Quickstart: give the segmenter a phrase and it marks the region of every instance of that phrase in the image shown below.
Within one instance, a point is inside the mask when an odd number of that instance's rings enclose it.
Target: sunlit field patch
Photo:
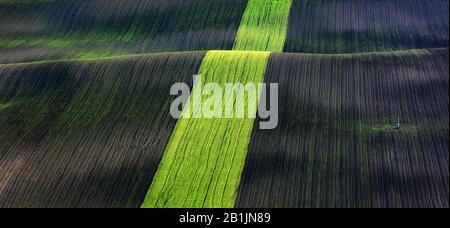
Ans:
[[[177,123],[175,130],[167,147],[162,161],[142,207],[208,207],[233,207],[241,174],[247,153],[247,149],[255,118],[245,118],[241,119],[233,118],[229,119],[221,118],[182,118]],[[210,51],[205,57],[198,74],[204,76],[204,83],[211,82],[216,82],[222,85],[226,83],[263,83],[269,53],[265,52],[219,51]]]
[[[283,51],[284,43],[286,38],[289,14],[291,8],[292,0],[249,0],[249,2],[237,34],[233,50],[267,51],[278,52]]]

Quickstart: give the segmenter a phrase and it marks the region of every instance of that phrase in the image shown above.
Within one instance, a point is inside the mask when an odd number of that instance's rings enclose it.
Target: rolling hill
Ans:
[[[448,0],[196,0],[0,0],[0,207],[57,207],[232,208],[296,208],[346,207],[367,208],[449,208],[449,59]],[[260,118],[227,119],[222,118],[176,119],[170,115],[170,106],[175,97],[170,95],[171,85],[181,82],[186,83],[194,93],[199,87],[192,82],[192,75],[202,75],[205,83],[279,83],[278,127],[271,130],[259,129]]]

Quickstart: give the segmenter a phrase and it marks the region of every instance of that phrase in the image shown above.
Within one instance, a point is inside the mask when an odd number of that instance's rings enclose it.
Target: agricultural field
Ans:
[[[109,0],[0,0],[0,208],[73,208],[360,208],[449,208],[449,0]],[[231,92],[224,90],[229,83],[278,85],[277,105],[260,90],[253,101],[249,93],[237,101],[238,94],[246,92],[241,87]],[[267,121],[256,107],[269,104],[276,107],[278,122],[274,129],[261,129],[261,123]],[[171,93],[174,85],[184,83],[190,92],[184,99],[180,119],[172,115],[173,104],[179,97]],[[244,109],[244,118],[220,116],[229,104]],[[214,108],[213,116],[202,116],[203,109]],[[220,97],[213,95],[212,91],[219,91]]]
[[[292,0],[260,1],[262,0],[249,0],[247,8],[243,16],[242,21],[237,34],[233,50],[267,51],[279,52],[283,51],[287,30],[289,14],[292,2]]]
[[[339,53],[354,53],[380,51],[390,51],[429,48],[448,48],[449,28],[449,0],[349,0],[330,1],[324,0],[293,0],[290,16],[285,48],[285,52],[334,54]]]
[[[243,14],[246,8],[247,0],[134,0],[130,1],[120,0],[65,0],[31,1],[8,0],[0,2],[0,63],[8,63],[68,59],[92,59],[115,56],[153,52],[225,50],[232,49],[237,31]]]
[[[255,119],[251,118],[238,119],[234,118],[227,119],[223,118],[181,118],[178,122],[170,142],[167,147],[164,156],[145,201],[142,207],[209,207],[233,207],[240,178],[246,156],[251,133]],[[236,82],[245,84],[249,82],[262,83],[267,64],[269,53],[261,52],[228,52],[224,51],[218,52],[213,51],[206,54],[198,73],[204,77],[202,84],[213,82],[223,85]],[[200,85],[193,88],[192,94],[196,93]],[[223,97],[223,110],[225,110],[226,97]],[[192,107],[190,116],[196,115],[195,111]],[[202,94],[204,100],[210,97]],[[191,106],[199,105],[191,101]],[[236,96],[231,93],[227,96]],[[207,103],[202,101],[201,106]],[[251,112],[251,110],[247,108],[247,112]]]
[[[70,61],[54,63],[26,64],[0,66],[0,130],[0,207],[139,207],[142,203],[153,176],[161,159],[162,154],[176,123],[169,114],[169,108],[173,97],[167,92],[174,82],[182,82],[191,83],[191,78],[199,69],[204,53],[152,54],[145,56],[120,58],[104,61]]]
[[[265,82],[280,83],[280,115],[279,128],[270,132],[254,128],[237,201],[237,207],[448,207],[449,118],[449,81],[448,48],[426,50],[354,55],[274,54],[269,61]],[[400,131],[395,129],[395,119],[400,115],[404,124]]]

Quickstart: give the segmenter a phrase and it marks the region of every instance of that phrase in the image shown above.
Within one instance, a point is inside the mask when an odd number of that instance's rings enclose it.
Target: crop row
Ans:
[[[232,49],[237,30],[247,5],[247,0],[143,0],[125,1],[103,0],[72,0],[70,1],[47,1],[33,2],[23,1],[0,3],[0,63],[7,63],[42,60],[67,59],[88,59],[137,53],[200,50]]]
[[[173,53],[114,59],[106,61],[65,62],[0,66],[0,207],[140,207],[176,122],[169,114],[170,105],[173,98],[168,92],[174,82],[184,82],[191,84],[191,76],[198,72],[204,53],[194,53],[178,54]]]
[[[222,118],[187,118],[183,116],[177,123],[176,127],[164,154],[163,158],[142,207],[193,207],[197,208],[208,207],[233,207],[246,156],[251,133],[255,118],[230,119]],[[269,52],[211,51],[207,53],[202,63],[199,73],[203,78],[202,85],[214,82],[224,88],[226,83],[263,83]],[[223,93],[223,104],[235,99],[233,94]],[[211,97],[202,93],[203,100]],[[193,94],[199,87],[198,83],[193,89]],[[202,107],[207,103],[203,102]]]
[[[233,50],[264,51],[268,51],[279,52],[283,51],[284,43],[286,38],[289,14],[291,8],[292,0],[249,0],[248,4],[239,27],[235,43]]]
[[[342,55],[273,54],[269,61],[265,81],[279,84],[280,98],[280,117],[278,129],[270,131],[259,130],[256,123],[252,135],[236,206],[241,207],[448,207],[449,197],[449,134],[449,68],[448,49],[440,49],[372,54]],[[400,129],[396,129],[398,118],[402,121]]]
[[[272,54],[257,52],[209,52],[204,59],[204,53],[162,54],[97,61],[65,62],[0,66],[0,193],[0,207],[139,207],[144,201],[143,207],[433,207],[448,207],[448,84],[448,49],[349,55]],[[259,131],[259,119],[254,125],[254,119],[181,119],[176,122],[168,113],[173,98],[167,93],[174,82],[186,82],[192,87],[192,74],[203,74],[205,82],[263,82],[280,83],[280,116],[278,129]],[[402,123],[400,130],[395,129],[397,117]]]
[[[183,116],[178,123],[147,196],[142,207],[233,207],[245,159],[247,155],[248,144],[254,121],[253,117],[248,117],[249,112],[255,111],[248,104],[245,115],[248,118],[236,119],[224,118],[225,109],[229,102],[238,104],[237,98],[233,92],[221,91],[222,107],[220,116],[193,118],[199,111],[193,109],[198,106],[203,107],[207,105],[211,95],[205,95],[201,88],[207,83],[218,83],[223,89],[227,83],[239,83],[243,85],[250,83],[258,84],[263,82],[269,56],[269,52],[239,51],[240,50],[275,51],[281,51],[283,47],[287,29],[287,22],[291,0],[250,0],[238,31],[233,51],[209,51],[203,61],[198,75],[205,78],[192,91],[190,98],[189,110],[185,107]],[[207,100],[195,101],[196,94],[200,94]],[[259,95],[251,102],[256,105],[259,101]],[[248,103],[250,98],[246,97],[243,102]],[[217,106],[213,112],[217,114]],[[217,105],[217,101],[211,103]]]
[[[313,53],[350,53],[448,47],[449,7],[447,0],[349,0],[326,1],[322,0],[169,0],[136,0],[132,3],[125,1],[100,0],[42,1],[20,1],[8,0],[0,2],[0,63],[7,63],[63,59],[90,59],[139,53],[179,51],[238,50]]]
[[[311,53],[350,53],[380,51],[403,50],[425,48],[443,48],[448,47],[449,37],[449,0],[376,0],[337,0],[333,1],[323,0],[293,0],[291,13],[289,19],[288,33],[284,52]]]

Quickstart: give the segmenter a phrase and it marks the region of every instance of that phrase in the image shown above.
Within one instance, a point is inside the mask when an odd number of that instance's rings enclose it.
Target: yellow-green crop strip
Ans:
[[[292,0],[249,0],[249,2],[245,12],[240,26],[238,30],[233,50],[241,50],[264,51],[279,52],[283,51],[287,34],[290,11],[292,4]]]
[[[247,149],[254,123],[254,118],[233,119],[219,118],[208,119],[204,118],[180,118],[178,122],[153,181],[142,207],[159,208],[163,207],[176,208],[200,208],[233,207],[247,153]],[[203,78],[202,84],[214,82],[222,86],[226,83],[263,83],[266,67],[270,53],[264,52],[218,51],[207,52],[200,69],[200,74]],[[195,91],[199,84],[195,85],[193,90]],[[209,96],[202,96],[204,100]]]
[[[239,185],[247,154],[255,118],[247,116],[243,118],[192,118],[192,114],[197,113],[193,106],[206,106],[202,102],[210,97],[202,95],[203,101],[199,104],[194,101],[191,94],[189,109],[184,108],[182,117],[178,121],[164,154],[161,162],[142,206],[148,208],[229,208],[234,207]],[[192,90],[193,95],[207,83],[217,83],[224,89],[226,83],[256,84],[263,83],[270,52],[279,52],[283,50],[287,29],[291,0],[250,0],[239,28],[234,47],[234,51],[211,51],[207,53],[202,63],[199,74],[202,78],[201,83],[196,84]],[[233,94],[226,93],[221,99],[223,103],[229,102],[230,98],[234,100]],[[245,107],[246,114],[256,112],[247,105]],[[249,102],[247,97],[244,103]],[[256,99],[255,104],[260,100]]]

